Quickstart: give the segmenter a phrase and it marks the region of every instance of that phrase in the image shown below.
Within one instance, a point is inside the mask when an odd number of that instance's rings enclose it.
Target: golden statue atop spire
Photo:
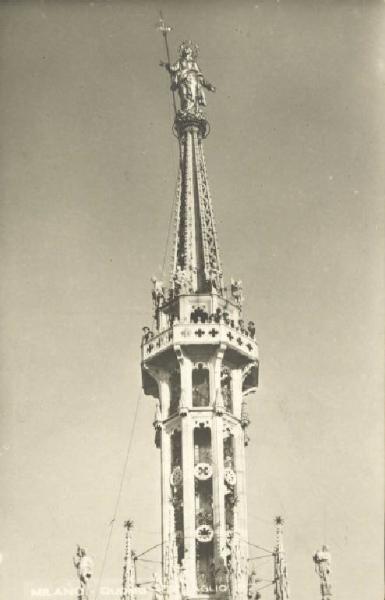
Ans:
[[[180,102],[180,109],[182,113],[201,114],[201,108],[206,106],[206,101],[204,88],[215,93],[215,87],[205,79],[201,72],[197,62],[198,50],[198,45],[190,40],[181,42],[178,50],[179,58],[174,64],[166,63],[161,60],[160,65],[165,67],[170,74],[171,78],[171,91],[178,91]]]

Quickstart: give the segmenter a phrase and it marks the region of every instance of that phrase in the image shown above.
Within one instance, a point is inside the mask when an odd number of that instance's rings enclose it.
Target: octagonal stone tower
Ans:
[[[179,92],[180,108],[176,114],[174,125],[180,148],[180,168],[178,179],[173,270],[169,288],[153,278],[154,332],[145,326],[142,344],[142,377],[144,393],[157,399],[155,422],[155,442],[161,453],[163,576],[164,593],[171,598],[247,598],[248,584],[248,542],[245,467],[245,447],[248,441],[247,428],[249,423],[246,396],[256,389],[258,369],[258,352],[253,321],[246,325],[242,315],[242,283],[232,279],[228,289],[224,285],[202,142],[209,132],[209,124],[201,108],[206,104],[203,88],[214,91],[214,87],[204,80],[196,61],[197,46],[185,41],[180,47],[180,58],[174,65],[164,64],[171,76],[171,89]]]

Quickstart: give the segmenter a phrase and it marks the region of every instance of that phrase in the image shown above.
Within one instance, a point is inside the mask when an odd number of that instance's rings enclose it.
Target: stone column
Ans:
[[[174,347],[180,368],[181,382],[181,397],[179,414],[181,419],[182,451],[181,463],[183,475],[183,511],[184,545],[185,552],[184,561],[184,572],[186,576],[185,586],[186,588],[186,595],[193,596],[196,592],[195,525],[195,495],[194,472],[193,431],[192,416],[190,410],[192,403],[192,363],[184,354],[181,346],[175,345]]]
[[[213,504],[215,545],[214,556],[217,565],[220,557],[224,558],[224,552],[226,540],[225,518],[224,495],[224,471],[223,448],[223,419],[222,415],[214,414],[213,418],[212,437],[213,474]]]
[[[169,414],[170,400],[170,389],[169,380],[170,378],[168,373],[158,373],[157,378],[159,390],[159,394],[161,409],[162,418],[163,420],[167,419]]]
[[[236,491],[238,501],[236,506],[237,524],[237,531],[234,531],[234,534],[239,534],[240,572],[240,578],[238,585],[242,596],[247,597],[248,580],[247,571],[248,545],[247,514],[246,479],[245,449],[244,442],[244,433],[240,425],[237,425],[234,436],[235,452],[235,471],[237,480]]]
[[[174,530],[174,525],[176,524],[170,522],[170,504],[171,492],[170,487],[171,465],[171,446],[170,433],[164,429],[162,430],[161,453],[161,485],[162,507],[162,540],[163,544],[162,548],[163,554],[163,570],[166,564],[167,543],[170,537],[170,529]]]
[[[174,528],[174,523],[170,523],[170,500],[171,494],[170,487],[171,465],[171,454],[170,433],[163,425],[164,420],[168,418],[170,398],[169,373],[159,369],[148,369],[152,377],[157,381],[159,394],[161,417],[161,441],[160,445],[161,481],[161,489],[162,511],[161,519],[162,537],[162,554],[163,558],[162,565],[163,584],[165,575],[164,569],[167,562],[167,545],[170,533],[170,527]]]
[[[225,511],[224,494],[225,490],[224,477],[223,433],[223,401],[221,393],[221,368],[223,356],[226,346],[222,344],[218,349],[214,361],[214,408],[212,424],[212,451],[213,473],[213,490],[214,538],[215,542],[214,557],[217,567],[221,558],[225,559],[226,530],[225,519]]]
[[[181,388],[181,392],[180,407],[188,409],[192,406],[192,364],[190,360],[184,355],[181,346],[175,345],[174,347],[176,351],[179,364],[180,368]]]
[[[235,417],[240,420],[241,416],[242,396],[242,369],[233,369],[232,372],[231,384],[232,388],[233,412]]]
[[[184,562],[186,577],[186,596],[192,596],[196,595],[196,562],[195,539],[195,494],[194,471],[193,438],[193,424],[190,411],[186,416],[181,417],[182,423],[182,458],[183,480],[184,495],[183,500],[184,536],[185,557]]]

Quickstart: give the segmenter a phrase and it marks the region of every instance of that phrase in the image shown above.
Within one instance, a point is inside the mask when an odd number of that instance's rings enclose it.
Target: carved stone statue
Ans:
[[[153,582],[151,587],[152,587],[153,592],[152,596],[152,600],[163,600],[163,590],[162,585],[157,574],[155,572],[153,575]]]
[[[190,293],[192,290],[192,280],[191,273],[183,269],[178,265],[175,273],[173,278],[175,294],[177,295]]]
[[[73,560],[74,564],[77,570],[78,577],[81,583],[87,584],[89,580],[92,576],[93,568],[93,562],[91,558],[86,555],[86,551],[78,545],[77,549],[77,553]]]
[[[86,600],[88,597],[88,583],[92,576],[93,572],[93,562],[91,558],[87,555],[85,550],[78,545],[77,548],[77,552],[73,559],[73,563],[77,570],[77,574],[80,582],[79,595],[80,598],[84,597]]]
[[[166,290],[162,281],[158,280],[154,277],[152,277],[151,280],[153,284],[153,287],[152,296],[155,308],[162,305],[164,303],[165,299],[165,294]]]
[[[219,291],[221,290],[222,284],[220,274],[217,269],[212,268],[209,272],[209,280],[211,287],[211,291],[215,291],[213,290]]]
[[[152,338],[155,336],[148,326],[144,326],[143,328],[142,326],[143,336],[143,342],[146,343]]]
[[[199,112],[201,107],[206,106],[206,101],[203,87],[215,93],[215,88],[212,84],[205,80],[196,61],[198,53],[198,45],[190,41],[183,41],[179,48],[179,60],[172,65],[161,61],[160,65],[165,67],[169,72],[171,76],[171,89],[178,92],[180,100],[180,107],[182,112],[193,113]]]
[[[231,292],[232,296],[235,301],[239,306],[242,305],[243,301],[243,288],[242,281],[240,280],[235,281],[232,277],[231,282]]]
[[[328,546],[323,545],[322,550],[318,550],[314,555],[313,560],[315,564],[315,570],[317,574],[320,578],[320,586],[322,598],[326,600],[328,598],[332,595],[331,588],[330,578],[331,574],[331,555]]]
[[[258,585],[260,581],[257,576],[255,570],[253,569],[249,575],[248,584],[248,598],[251,600],[258,600],[262,597],[258,590]]]

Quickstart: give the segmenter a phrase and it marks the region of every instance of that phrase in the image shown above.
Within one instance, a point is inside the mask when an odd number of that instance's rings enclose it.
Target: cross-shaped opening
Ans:
[[[195,330],[195,335],[196,335],[200,338],[206,333],[200,328],[197,330]]]

